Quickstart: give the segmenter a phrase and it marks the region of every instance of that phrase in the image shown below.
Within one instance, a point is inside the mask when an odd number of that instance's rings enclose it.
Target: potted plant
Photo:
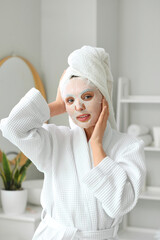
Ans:
[[[28,158],[25,163],[21,166],[20,165],[21,156],[16,159],[15,158],[15,163],[12,167],[10,161],[7,157],[7,154],[3,153],[2,154],[2,168],[0,165],[0,175],[3,181],[4,189],[1,189],[1,196],[2,208],[5,213],[10,214],[21,214],[25,211],[27,202],[27,190],[22,188],[22,182],[25,180],[27,168],[30,166],[31,162]]]

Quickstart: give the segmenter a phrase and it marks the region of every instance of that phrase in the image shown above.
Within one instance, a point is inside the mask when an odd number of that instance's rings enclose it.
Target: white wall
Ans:
[[[41,51],[40,37],[41,27],[41,13],[40,9],[41,5],[41,0],[0,0],[0,59],[6,56],[10,55],[14,52],[17,55],[23,56],[31,62],[40,73]]]
[[[67,57],[72,51],[85,45],[89,45],[96,46],[96,0],[66,0],[68,1],[60,0],[42,0],[42,26],[41,37],[42,41],[41,50],[42,61],[43,77],[47,91],[48,100],[49,102],[55,100],[56,93],[60,77],[64,70],[68,66],[67,61]],[[59,125],[67,123],[67,115],[65,119],[61,116],[50,120],[54,122]]]
[[[114,82],[113,97],[113,106],[116,111],[117,89],[118,68],[118,1],[116,0],[98,0],[97,3],[97,47],[101,47],[105,49],[110,55],[111,66],[111,70],[113,75]]]
[[[119,4],[119,18],[118,25],[119,29],[118,44],[119,57],[118,62],[118,67],[119,75],[127,76],[131,80],[132,88],[131,90],[133,94],[160,94],[160,62],[159,58],[160,54],[160,0],[121,0]]]

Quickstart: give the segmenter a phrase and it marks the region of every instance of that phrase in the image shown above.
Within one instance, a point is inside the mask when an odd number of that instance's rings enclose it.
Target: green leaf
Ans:
[[[17,169],[14,175],[14,184],[17,188],[18,186],[18,181],[19,173],[19,169]]]
[[[31,163],[32,163],[30,159],[27,159],[26,163],[20,168],[20,174],[24,173],[22,172],[24,171],[29,167]]]
[[[9,161],[4,153],[3,154],[2,162],[3,166],[4,174],[6,178],[7,188],[8,189],[9,189],[12,181],[12,174]]]
[[[32,163],[30,159],[27,159],[26,163],[21,167],[19,171],[18,183],[21,187],[22,182],[24,181],[26,177],[26,173],[27,169],[30,165]]]
[[[25,180],[26,175],[26,171],[25,169],[19,177],[18,182],[21,187],[22,182]]]
[[[7,188],[7,185],[6,178],[3,171],[1,167],[0,168],[0,175],[2,178],[5,189]]]
[[[12,179],[14,179],[14,175],[16,171],[18,168],[20,161],[20,156],[17,161],[16,159],[16,161],[15,165],[12,171]]]

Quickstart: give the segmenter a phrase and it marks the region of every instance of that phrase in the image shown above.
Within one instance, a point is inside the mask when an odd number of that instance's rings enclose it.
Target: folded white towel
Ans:
[[[154,237],[154,239],[160,240],[160,230],[158,231],[157,231]]]
[[[146,126],[139,125],[135,124],[133,124],[129,126],[127,131],[129,135],[137,137],[139,136],[148,134],[150,129]]]
[[[144,144],[144,146],[148,146],[151,145],[152,141],[152,136],[148,134],[146,135],[142,135],[137,138],[143,140]]]

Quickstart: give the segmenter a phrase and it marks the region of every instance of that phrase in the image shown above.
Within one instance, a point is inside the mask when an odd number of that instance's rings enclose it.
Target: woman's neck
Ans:
[[[87,140],[88,141],[89,141],[92,135],[94,128],[94,126],[91,127],[86,129],[84,129],[86,134]]]

